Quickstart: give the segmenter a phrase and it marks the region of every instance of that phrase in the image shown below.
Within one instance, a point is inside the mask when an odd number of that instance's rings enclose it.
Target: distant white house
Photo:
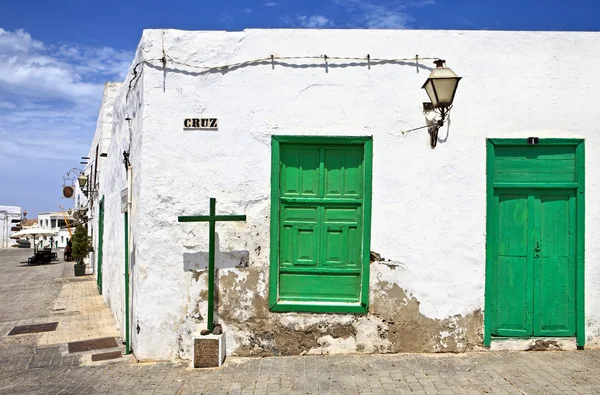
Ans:
[[[58,212],[45,212],[38,214],[38,226],[45,229],[50,229],[58,232],[57,236],[52,236],[53,248],[64,248],[71,237],[67,228],[67,220],[70,225],[74,222],[74,218],[66,213]],[[43,247],[50,246],[51,237],[46,236],[44,237],[40,237],[38,243],[43,243]],[[71,229],[72,233],[75,229]]]
[[[15,206],[4,206],[0,205],[0,248],[6,248],[10,247],[17,242],[16,240],[10,239],[10,236],[17,231],[20,230],[19,226],[21,221],[21,217],[22,211],[21,207]]]

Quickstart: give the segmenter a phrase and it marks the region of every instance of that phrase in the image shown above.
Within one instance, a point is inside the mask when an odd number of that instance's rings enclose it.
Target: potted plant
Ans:
[[[75,276],[85,276],[86,265],[83,259],[88,255],[90,246],[90,238],[87,233],[87,231],[80,223],[76,228],[71,240],[72,242],[72,256],[75,260],[74,268]]]

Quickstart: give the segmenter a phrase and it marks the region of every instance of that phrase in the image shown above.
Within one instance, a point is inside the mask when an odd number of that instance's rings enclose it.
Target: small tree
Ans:
[[[71,240],[72,242],[72,255],[78,264],[83,264],[83,258],[88,255],[89,251],[90,239],[85,228],[80,224],[76,228]]]

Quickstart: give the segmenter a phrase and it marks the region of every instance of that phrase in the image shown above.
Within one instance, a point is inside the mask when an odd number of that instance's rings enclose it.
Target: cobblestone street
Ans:
[[[81,303],[74,304],[84,318],[67,320],[55,311],[69,308],[68,296],[71,288],[83,296],[94,284],[91,278],[72,280],[72,263],[57,263],[40,266],[28,266],[24,262],[32,250],[0,250],[0,394],[94,394],[98,393],[121,394],[402,394],[483,394],[600,394],[600,350],[545,352],[485,352],[462,354],[351,355],[259,358],[227,358],[224,368],[192,371],[187,363],[136,363],[131,359],[122,358],[112,362],[88,362],[81,354],[69,354],[62,342],[73,341],[73,332],[82,338],[118,336],[105,314],[106,306],[96,307],[96,312],[85,312]],[[46,323],[54,321],[59,322],[56,332],[7,336],[11,329],[18,325]],[[85,291],[79,281],[89,281]],[[65,322],[73,328],[60,329]],[[96,296],[90,295],[90,300],[97,301]],[[102,321],[101,325],[94,325],[95,320]]]

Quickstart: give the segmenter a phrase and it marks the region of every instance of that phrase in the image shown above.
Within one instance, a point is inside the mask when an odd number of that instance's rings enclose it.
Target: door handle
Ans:
[[[541,249],[539,241],[536,241],[536,244],[534,248],[534,256],[535,258],[539,258]]]

